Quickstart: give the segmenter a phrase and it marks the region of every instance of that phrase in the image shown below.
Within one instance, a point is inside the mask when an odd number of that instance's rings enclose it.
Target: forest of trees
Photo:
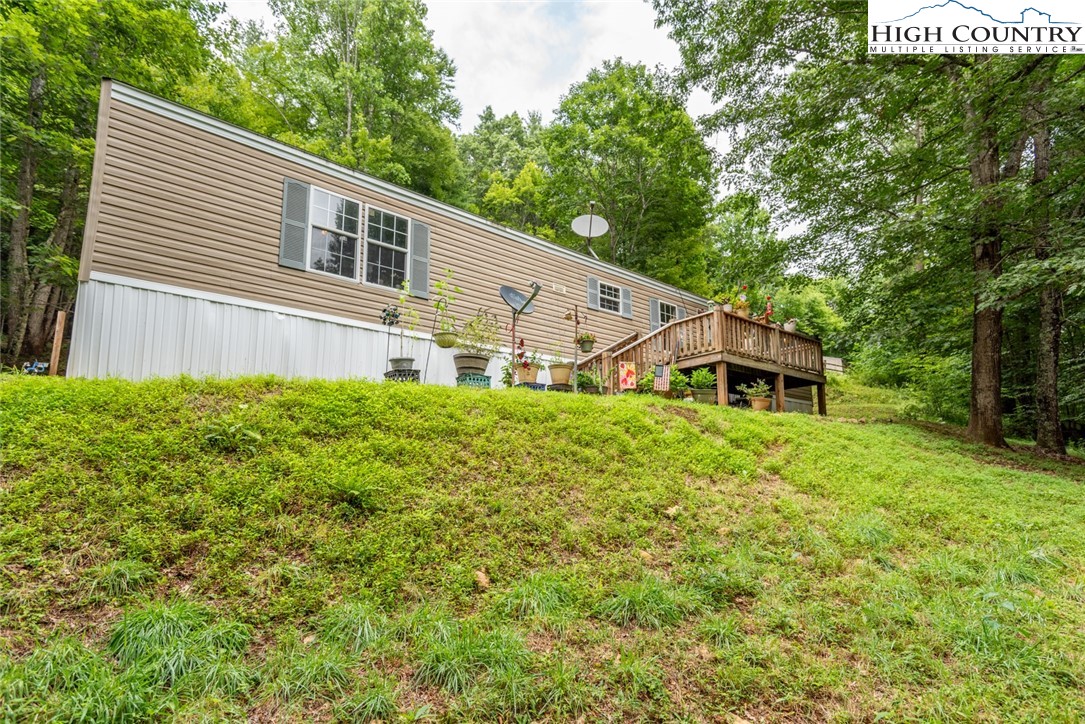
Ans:
[[[454,63],[433,41],[421,0],[269,0],[277,22],[272,30],[230,21],[219,4],[202,0],[0,0],[4,67],[0,82],[0,250],[3,256],[2,354],[8,364],[47,353],[56,311],[72,308],[89,184],[100,77],[112,77],[524,231],[586,252],[568,225],[593,199],[612,227],[590,247],[596,255],[705,296],[726,296],[745,283],[755,301],[772,294],[777,319],[795,318],[869,383],[908,388],[919,416],[966,425],[969,438],[998,446],[1009,436],[1036,439],[1041,452],[1063,453],[1065,430],[1081,435],[1085,421],[1085,56],[869,56],[865,50],[865,5],[844,0],[653,0],[658,20],[680,46],[683,63],[668,72],[615,58],[570,87],[548,123],[540,113],[462,119]],[[687,94],[699,86],[712,93],[717,111],[696,120],[686,112]],[[721,158],[705,140],[719,131],[730,135],[730,152]]]

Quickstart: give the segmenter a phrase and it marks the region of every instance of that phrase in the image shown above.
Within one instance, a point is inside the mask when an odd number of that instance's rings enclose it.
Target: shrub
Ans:
[[[736,389],[748,398],[761,397],[769,397],[771,393],[771,389],[768,383],[763,379],[757,379],[754,383],[738,385]]]
[[[716,387],[717,383],[717,375],[707,368],[697,368],[692,373],[690,377],[690,385],[695,389],[710,389]]]
[[[500,326],[496,316],[488,311],[480,309],[475,315],[465,322],[458,336],[457,347],[462,353],[473,354],[489,357],[495,355],[500,345]]]
[[[676,369],[672,369],[670,381],[670,391],[681,393],[690,388],[690,379],[686,374]]]

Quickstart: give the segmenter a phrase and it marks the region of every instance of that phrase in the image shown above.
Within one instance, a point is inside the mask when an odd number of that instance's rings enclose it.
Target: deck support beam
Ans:
[[[816,385],[817,389],[817,394],[818,414],[821,416],[827,416],[826,393],[826,388],[825,383],[819,383]]]
[[[775,375],[775,404],[777,412],[785,412],[785,382],[784,375],[782,372]]]
[[[716,363],[717,389],[717,404],[721,406],[729,406],[729,398],[727,374],[727,362],[720,361]]]

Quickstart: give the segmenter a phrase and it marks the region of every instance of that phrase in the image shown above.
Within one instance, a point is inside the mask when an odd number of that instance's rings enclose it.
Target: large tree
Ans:
[[[640,64],[629,64],[618,59],[590,72],[584,81],[573,86],[562,100],[554,122],[545,135],[551,181],[550,201],[553,214],[569,219],[587,211],[589,200],[597,201],[596,212],[606,217],[611,227],[603,242],[591,246],[603,258],[696,291],[707,291],[708,241],[705,230],[711,215],[717,176],[716,160],[684,106],[684,97],[674,92],[663,79]],[[583,248],[585,244],[566,231],[567,222],[558,226],[564,242]]]
[[[1022,165],[1031,165],[1036,102],[1074,77],[1073,60],[1041,56],[874,56],[866,54],[866,7],[847,0],[748,0],[724,3],[654,0],[662,23],[669,25],[682,50],[685,82],[706,86],[720,104],[715,124],[733,130],[735,179],[756,185],[794,219],[808,223],[806,255],[839,268],[895,259],[898,268],[925,272],[941,265],[952,280],[957,269],[969,270],[965,291],[972,301],[970,439],[994,445],[1004,445],[1002,418],[1003,300],[984,296],[1005,269],[1007,230],[1021,225],[1021,206],[1010,202]]]
[[[425,26],[426,6],[419,0],[270,0],[270,5],[278,20],[276,36],[268,38],[250,27],[240,34],[234,60],[236,67],[208,79],[213,85],[242,91],[246,100],[243,121],[259,123],[267,133],[352,168],[362,170],[441,199],[456,200],[462,197],[462,172],[449,124],[459,119],[460,105],[452,91],[455,67],[446,54],[433,43],[432,32]]]
[[[3,351],[9,363],[24,355],[42,355],[50,338],[56,310],[71,306],[89,182],[101,77],[109,76],[169,97],[206,65],[210,57],[211,26],[220,6],[195,0],[1,0],[0,5],[0,35],[3,45],[4,70],[0,77],[0,119],[4,135],[0,166],[0,248],[3,252]]]

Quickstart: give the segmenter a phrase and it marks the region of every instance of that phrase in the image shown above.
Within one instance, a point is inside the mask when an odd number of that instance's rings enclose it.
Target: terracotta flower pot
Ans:
[[[541,368],[538,365],[530,364],[526,367],[520,366],[517,370],[517,383],[536,383],[539,372]]]
[[[447,349],[455,346],[458,336],[456,332],[452,331],[443,331],[434,333],[434,340],[438,347]]]
[[[573,367],[572,363],[553,363],[548,366],[551,379],[551,384],[560,385],[569,384]]]
[[[754,411],[761,411],[768,410],[771,404],[771,398],[763,397],[752,397],[750,400],[751,406]]]

